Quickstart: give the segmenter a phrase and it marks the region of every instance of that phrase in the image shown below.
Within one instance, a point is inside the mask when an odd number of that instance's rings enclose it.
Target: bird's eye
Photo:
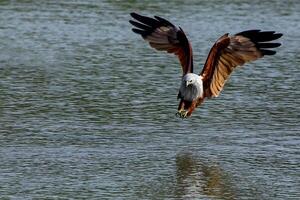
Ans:
[[[192,82],[192,80],[188,81],[191,82]]]

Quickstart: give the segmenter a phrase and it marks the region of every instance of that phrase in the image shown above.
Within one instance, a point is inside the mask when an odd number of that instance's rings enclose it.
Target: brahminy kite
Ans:
[[[182,118],[190,117],[196,107],[203,103],[205,98],[218,97],[233,70],[237,67],[254,60],[261,58],[265,55],[273,55],[277,52],[269,49],[278,47],[282,44],[278,43],[270,42],[281,37],[282,33],[275,33],[275,31],[247,30],[233,35],[225,34],[216,41],[209,53],[203,68],[200,74],[193,73],[193,58],[192,47],[184,32],[181,28],[174,25],[166,19],[156,16],[152,18],[140,15],[136,13],[129,14],[136,20],[129,21],[134,27],[132,31],[142,36],[143,39],[149,42],[150,46],[160,51],[166,51],[169,53],[173,53],[178,56],[182,69],[183,73],[178,95],[179,103],[177,115]]]

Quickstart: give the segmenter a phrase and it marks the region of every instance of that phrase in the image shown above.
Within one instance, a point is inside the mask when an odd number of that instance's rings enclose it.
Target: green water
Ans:
[[[297,0],[289,1],[273,0],[265,2],[256,0],[252,1],[185,1],[177,0],[169,2],[153,1],[127,1],[65,0],[59,1],[41,0],[12,1],[0,0],[0,199],[219,199],[300,199],[300,193],[300,142],[299,138],[300,126],[299,104],[300,94],[300,52],[299,48],[300,6]],[[184,29],[192,43],[194,51],[195,71],[200,71],[210,48],[217,38],[227,32],[234,33],[249,29],[275,30],[284,34],[277,54],[247,65],[234,72],[219,98],[207,101],[193,113],[193,117],[185,121],[175,117],[178,102],[176,98],[180,82],[181,70],[174,56],[154,51],[139,37],[131,32],[129,13],[134,11],[147,15],[158,15],[166,18]]]

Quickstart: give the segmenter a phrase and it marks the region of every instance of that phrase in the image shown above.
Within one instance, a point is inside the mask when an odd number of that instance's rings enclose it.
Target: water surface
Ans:
[[[0,9],[0,199],[194,199],[298,199],[300,195],[299,130],[300,69],[299,34],[300,5],[297,0],[290,1],[272,0],[267,2],[255,1],[188,1],[177,0],[172,2],[150,1],[49,1],[12,1],[0,0]],[[277,54],[247,65],[233,73],[220,97],[206,102],[194,112],[192,118],[184,120],[175,117],[178,102],[176,98],[179,85],[181,70],[174,56],[154,51],[139,37],[131,32],[129,21],[132,10],[147,15],[157,15],[167,18],[184,29],[192,43],[194,51],[195,71],[200,71],[210,48],[217,38],[227,32],[234,33],[249,29],[275,30],[284,34]]]

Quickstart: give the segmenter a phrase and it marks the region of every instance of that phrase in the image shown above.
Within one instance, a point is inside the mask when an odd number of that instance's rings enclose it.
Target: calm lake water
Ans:
[[[300,198],[300,104],[300,38],[300,4],[298,0],[240,1],[202,0],[161,2],[157,0],[146,1],[46,0],[37,1],[31,0],[0,1],[0,199],[194,199],[267,199],[276,200]],[[152,50],[138,35],[131,32],[129,21],[132,10],[147,15],[158,15],[166,18],[184,29],[193,45],[196,72],[200,71],[210,48],[217,38],[227,32],[234,33],[253,28],[282,32],[285,36],[279,41],[283,44],[276,55],[248,64],[234,72],[219,98],[207,101],[193,113],[192,119],[183,120],[175,117],[178,102],[176,98],[181,76],[181,70],[176,57]]]

